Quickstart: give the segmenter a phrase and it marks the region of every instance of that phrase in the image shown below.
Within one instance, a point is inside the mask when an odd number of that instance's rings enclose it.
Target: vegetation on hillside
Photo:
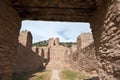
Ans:
[[[60,45],[62,45],[70,48],[73,44],[77,44],[74,42],[60,42]]]
[[[41,47],[44,46],[48,46],[48,40],[43,40],[45,41],[41,41],[39,42],[33,43],[33,46]]]
[[[43,40],[45,41],[41,41],[39,42],[33,43],[33,46],[41,47],[44,46],[48,46],[48,40]],[[74,42],[60,42],[60,45],[62,45],[70,48],[73,44],[77,44]]]

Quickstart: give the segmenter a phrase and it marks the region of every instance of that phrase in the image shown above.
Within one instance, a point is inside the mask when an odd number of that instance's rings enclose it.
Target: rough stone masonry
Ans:
[[[98,71],[100,79],[103,80],[119,80],[120,78],[119,76],[120,74],[120,47],[120,0],[69,0],[71,1],[65,0],[55,0],[51,1],[45,0],[1,0],[0,3],[0,51],[0,72],[2,79],[3,80],[11,80],[11,78],[13,71],[12,67],[15,62],[14,63],[17,47],[18,39],[18,33],[19,33],[21,19],[23,20],[31,20],[29,19],[36,20],[45,20],[50,21],[48,20],[57,21],[64,21],[83,22],[89,22],[91,27],[95,43],[96,55],[96,56],[99,61],[99,67]]]
[[[100,79],[103,80],[120,80],[120,0],[109,0],[107,1],[102,3],[99,7],[95,12],[93,17],[92,17],[90,22],[91,26],[94,39],[96,52],[96,56],[99,61],[99,67],[98,71]]]
[[[69,51],[70,50],[66,47],[61,45],[59,45],[59,38],[55,38],[54,40],[54,38],[50,38],[48,41],[48,46],[46,47],[40,47],[38,48],[42,48],[44,52],[44,56],[46,59],[46,64],[45,65],[47,66],[45,66],[47,70],[52,70],[56,69],[61,70],[66,68],[69,69],[70,68],[69,63],[66,63],[65,58],[66,60],[65,53],[66,55]]]
[[[3,80],[11,80],[12,75],[13,71],[13,66],[15,62],[16,49],[18,42],[17,37],[18,39],[19,31],[20,27],[21,23],[20,24],[21,20],[20,18],[14,9],[10,7],[9,2],[1,0],[0,1],[0,79]]]
[[[77,41],[77,46],[72,46],[70,49],[70,56],[69,56],[71,68],[74,70],[80,71],[84,71],[89,73],[92,74],[92,72],[96,72],[97,67],[98,69],[97,60],[95,54],[95,50],[93,38],[91,33],[82,33],[82,34],[78,36]]]
[[[32,47],[32,36],[31,32],[27,31],[24,31],[20,32],[19,40],[19,44],[17,48],[17,50],[15,62],[14,73],[26,73],[32,71],[41,70],[43,66],[43,63],[42,62],[44,58],[41,58],[41,55],[39,55],[39,51],[37,47]]]

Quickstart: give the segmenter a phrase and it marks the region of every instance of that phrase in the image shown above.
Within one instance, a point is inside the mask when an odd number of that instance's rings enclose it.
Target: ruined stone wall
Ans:
[[[31,33],[27,31],[24,31],[20,33],[19,40],[19,44],[17,50],[16,60],[15,69],[15,73],[30,72],[31,71],[40,70],[40,69],[42,66],[42,61],[41,63],[42,59],[41,61],[41,55],[39,55],[39,49],[36,47],[32,47],[32,37]]]
[[[0,72],[1,80],[11,80],[11,75],[12,77],[14,63],[15,59],[16,51],[18,49],[16,49],[18,42],[18,40],[17,40],[19,32],[21,20],[18,16],[16,12],[11,8],[8,1],[6,0],[0,0]]]
[[[41,54],[43,59],[45,59],[43,61],[43,65],[45,69],[50,70],[55,69],[59,69],[62,70],[60,69],[70,68],[69,62],[68,59],[69,59],[68,56],[70,53],[70,52],[69,48],[62,46],[59,45],[59,38],[55,38],[54,40],[54,38],[50,38],[48,42],[50,42],[47,44],[50,44],[46,47],[39,47],[40,51],[39,54]]]
[[[77,46],[81,49],[85,48],[91,44],[93,43],[93,35],[92,37],[91,33],[83,33],[78,37],[77,41],[78,39],[77,44]]]
[[[77,49],[77,45],[79,44],[75,45],[77,44],[73,44],[70,48],[70,53],[72,53],[76,51]],[[77,40],[78,40],[78,39],[77,38]]]
[[[83,33],[85,34],[80,34],[82,35],[78,36],[77,41],[77,47],[76,45],[77,49],[75,50],[71,48],[72,49],[71,52],[70,57],[69,55],[71,66],[71,68],[74,70],[78,70],[76,71],[80,70],[78,71],[83,71],[91,73],[94,71],[96,71],[96,68],[99,67],[95,64],[97,64],[97,61],[95,55],[95,51],[93,41],[92,35],[89,33]]]
[[[59,38],[51,38],[48,40],[48,44],[49,48],[51,46],[59,46]]]
[[[98,59],[100,63],[99,62],[99,67],[98,72],[101,80],[120,80],[120,0],[109,0],[105,2],[100,5],[98,9],[94,14],[95,15],[91,18],[91,22],[90,20],[92,31],[94,36],[96,51],[97,60]]]
[[[59,38],[55,38],[54,42],[56,46],[59,45]]]
[[[63,46],[52,46],[50,49],[50,56],[49,54],[50,58],[50,61],[47,66],[46,69],[50,70],[54,69],[58,69],[59,70],[64,69],[68,66],[65,62],[65,54],[68,54],[66,53],[67,49],[67,48]]]
[[[48,41],[48,46],[54,46],[54,38],[50,38]]]
[[[49,47],[38,47],[39,49],[39,53],[40,55],[44,55],[44,58],[47,58],[48,54],[48,51]],[[43,49],[43,53],[42,51]]]
[[[39,55],[41,55],[41,60],[43,68],[46,69],[46,67],[48,64],[50,60],[50,48],[48,47],[38,47],[39,51]]]

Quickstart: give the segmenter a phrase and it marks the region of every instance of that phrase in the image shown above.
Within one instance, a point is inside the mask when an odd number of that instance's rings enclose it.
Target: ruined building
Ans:
[[[96,56],[99,62],[99,66],[98,70],[99,78],[102,80],[118,80],[120,79],[119,74],[120,76],[120,24],[120,0],[69,0],[71,1],[65,0],[54,0],[50,1],[46,0],[0,0],[0,64],[0,73],[2,80],[11,80],[11,78],[13,71],[13,67],[15,63],[15,57],[17,49],[19,32],[21,25],[21,21],[24,20],[32,20],[61,21],[80,22],[89,22],[91,27],[94,40],[94,41]]]
[[[37,70],[41,70],[43,65],[42,60],[44,59],[42,59],[40,54],[39,56],[39,51],[37,47],[32,47],[32,36],[30,32],[26,31],[22,31],[20,34],[19,39],[19,44],[17,48],[16,58],[15,62],[14,73],[23,73]]]
[[[57,69],[61,70],[66,68],[70,68],[69,63],[66,63],[65,58],[66,60],[65,54],[67,54],[69,50],[67,47],[59,45],[59,38],[55,38],[54,40],[54,38],[50,38],[48,41],[48,46],[46,47],[40,47],[38,48],[42,48],[44,52],[44,56],[46,59],[46,63],[47,61],[46,65],[46,69],[49,70]],[[49,50],[49,55],[48,53]]]
[[[91,33],[85,33],[81,34],[79,37],[78,35],[77,42],[77,46],[72,46],[70,49],[70,57],[69,55],[71,67],[74,71],[75,70],[84,71],[90,73],[92,73],[94,70],[94,73],[97,69],[98,68],[97,61],[95,54],[95,50],[93,38]]]
[[[57,69],[62,70],[60,69],[70,68],[69,64],[65,62],[65,55],[68,51],[69,49],[66,47],[59,45],[59,38],[51,38],[47,41],[50,43],[48,43],[49,45],[45,47],[46,46],[40,47],[33,46],[32,48],[32,36],[30,32],[28,31],[23,31],[20,33],[19,40],[19,44],[17,48],[16,60],[15,61],[14,73],[25,73],[38,70],[38,71],[46,69],[48,70]]]
[[[48,46],[52,47],[53,46],[59,46],[59,38],[55,38],[54,40],[54,38],[50,38],[48,41]]]

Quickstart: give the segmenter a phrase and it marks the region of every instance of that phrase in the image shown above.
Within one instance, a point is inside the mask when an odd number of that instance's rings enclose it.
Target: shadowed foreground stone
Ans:
[[[15,57],[17,49],[18,39],[17,40],[18,36],[20,27],[20,23],[21,21],[19,17],[16,13],[14,9],[12,9],[7,1],[4,1],[0,0],[0,72],[1,80],[11,80],[11,78],[13,71],[13,67],[15,62],[13,61],[15,61]]]
[[[103,80],[120,80],[120,0],[109,0],[107,1],[102,3],[101,6],[99,6],[98,10],[96,10],[93,17],[92,17],[90,22],[93,34],[95,45],[96,52],[96,56],[99,61],[99,67],[98,71],[100,79]]]
[[[10,80],[10,76],[11,76],[13,71],[12,68],[13,63],[14,65],[14,60],[16,51],[17,41],[18,32],[20,27],[20,20],[18,16],[14,10],[12,9],[14,8],[22,19],[23,20],[27,19],[36,20],[45,20],[50,21],[48,20],[57,21],[63,21],[82,22],[90,22],[90,24],[92,31],[94,39],[95,46],[96,52],[96,56],[99,61],[99,67],[98,71],[100,79],[103,80],[118,80],[120,79],[119,75],[120,75],[120,48],[120,8],[120,0],[69,0],[54,0],[50,1],[46,0],[1,0],[0,3],[0,51],[0,64],[0,73],[2,76],[3,80]]]
[[[27,31],[23,31],[20,33],[19,40],[19,44],[17,48],[16,61],[16,62],[14,70],[16,70],[13,72],[18,73],[23,73],[33,71],[40,70],[44,69],[42,68],[43,66],[41,55],[39,55],[39,49],[36,47],[32,47],[32,36],[31,32]]]

